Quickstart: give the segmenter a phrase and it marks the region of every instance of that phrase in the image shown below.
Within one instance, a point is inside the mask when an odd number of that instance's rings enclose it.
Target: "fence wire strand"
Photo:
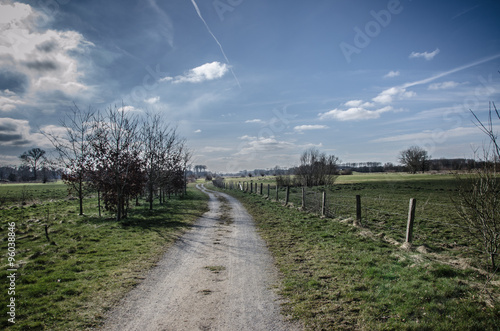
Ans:
[[[408,200],[390,198],[379,196],[361,196],[361,217],[363,226],[375,231],[379,231],[399,241],[405,239],[408,214]],[[450,217],[453,208],[453,204],[430,202],[429,198],[417,206],[416,216],[414,224],[414,241],[423,244],[439,246],[454,244],[460,240],[453,238],[452,229],[471,230],[469,227],[447,221],[439,220],[428,213],[434,213],[438,210],[439,217]],[[337,193],[333,190],[326,189],[325,216],[331,218],[357,218],[356,197]],[[301,187],[289,188],[288,204],[297,208],[301,208],[307,212],[322,215],[323,209],[323,188],[305,188],[304,199]],[[250,188],[252,184],[239,182],[225,188],[261,195],[273,201],[285,204],[287,188],[268,185],[259,186]],[[380,206],[389,205],[392,211],[388,211]],[[484,253],[485,252],[469,246],[468,249]]]

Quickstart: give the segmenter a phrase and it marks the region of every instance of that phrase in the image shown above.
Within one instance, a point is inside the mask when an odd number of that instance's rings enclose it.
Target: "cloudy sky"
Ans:
[[[398,152],[414,144],[426,148],[432,157],[472,157],[474,149],[485,143],[485,136],[474,126],[469,108],[486,120],[489,101],[500,101],[500,2],[493,0],[416,1],[406,0],[361,1],[357,0],[272,1],[258,0],[125,0],[119,1],[73,0],[25,1],[0,0],[0,163],[16,165],[22,152],[34,147],[51,148],[39,130],[57,131],[60,121],[75,103],[81,108],[103,109],[124,103],[128,111],[140,114],[146,110],[163,114],[187,140],[194,153],[193,163],[207,165],[212,171],[226,171],[296,165],[302,151],[311,146],[338,157],[344,162],[380,161],[397,163]]]

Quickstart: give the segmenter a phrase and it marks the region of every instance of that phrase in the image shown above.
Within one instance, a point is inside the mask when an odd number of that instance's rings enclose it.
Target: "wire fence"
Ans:
[[[220,182],[213,184],[223,189],[237,190],[262,196],[270,200],[278,202],[285,206],[299,208],[305,211],[329,218],[348,220],[372,231],[374,235],[383,238],[390,238],[400,243],[409,242],[417,246],[425,245],[436,250],[455,249],[479,251],[478,243],[471,243],[469,237],[464,235],[468,228],[453,221],[456,217],[456,207],[452,201],[448,203],[433,202],[432,197],[418,200],[411,224],[412,236],[408,238],[410,218],[410,200],[380,194],[376,195],[350,195],[342,194],[331,188],[315,187],[311,188],[301,187],[279,187],[275,185],[249,182]]]

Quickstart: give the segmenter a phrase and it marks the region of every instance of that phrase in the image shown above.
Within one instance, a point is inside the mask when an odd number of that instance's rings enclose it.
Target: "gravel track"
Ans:
[[[245,209],[236,199],[223,193],[210,191],[198,185],[199,189],[209,195],[209,212],[205,213],[195,224],[164,256],[155,268],[150,271],[145,280],[125,296],[121,303],[109,312],[104,328],[106,330],[231,330],[303,330],[298,324],[287,322],[280,312],[280,299],[274,289],[278,284],[277,271],[265,244],[256,231],[254,222]],[[219,196],[223,196],[229,205],[230,221],[220,219],[222,203]]]

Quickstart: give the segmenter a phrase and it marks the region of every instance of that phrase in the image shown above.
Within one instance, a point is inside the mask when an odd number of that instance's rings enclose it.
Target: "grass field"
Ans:
[[[342,176],[329,193],[331,218],[322,218],[314,214],[299,211],[295,208],[287,208],[276,202],[257,195],[235,191],[226,191],[240,199],[255,219],[283,275],[282,293],[290,301],[285,305],[287,312],[305,321],[310,330],[352,329],[375,330],[395,329],[412,330],[497,330],[500,323],[500,277],[485,271],[487,259],[477,249],[481,247],[467,239],[462,229],[453,226],[454,209],[451,199],[455,189],[453,176],[425,175],[378,174]],[[417,198],[417,223],[415,229],[415,245],[426,249],[408,251],[400,248],[394,241],[403,241],[409,197]],[[344,220],[353,216],[349,208],[342,208],[343,203],[353,206],[355,194],[362,195],[364,228],[355,227]],[[298,191],[290,197],[297,207],[296,196],[302,195]]]
[[[0,185],[0,196],[5,197],[0,212],[2,240],[1,247],[3,261],[0,277],[6,281],[8,267],[6,256],[8,222],[15,222],[16,234],[16,261],[17,274],[15,287],[16,325],[7,322],[6,294],[0,310],[1,318],[0,329],[25,330],[76,330],[99,326],[106,311],[146,275],[147,270],[153,266],[167,247],[201,215],[207,210],[207,196],[191,186],[185,198],[174,197],[163,206],[156,205],[154,213],[147,210],[146,203],[133,209],[128,219],[118,223],[111,214],[98,218],[96,198],[85,199],[85,216],[78,216],[78,200],[66,199],[67,193],[66,187],[61,183],[33,185]],[[30,197],[24,206],[17,194],[23,192]],[[7,282],[3,280],[0,291],[7,293]],[[45,234],[45,224],[49,225],[47,238]]]
[[[61,182],[57,182],[55,183],[49,183],[43,184],[39,183],[19,184],[0,184],[0,206],[8,206],[14,204],[25,204],[36,201],[44,201],[68,198],[68,187]]]
[[[425,245],[427,249],[436,252],[443,252],[469,259],[471,264],[485,269],[487,260],[476,257],[481,249],[480,243],[470,240],[463,228],[456,224],[456,206],[453,200],[456,190],[456,179],[453,175],[411,174],[389,173],[391,174],[379,173],[377,174],[358,174],[347,176],[340,176],[334,186],[326,189],[327,195],[326,213],[328,217],[336,219],[354,219],[356,215],[356,194],[361,196],[363,226],[379,236],[402,243],[405,239],[409,204],[410,198],[416,198],[417,204],[413,243],[417,246]],[[306,190],[306,210],[317,214],[321,214],[322,192],[325,188],[319,187]],[[264,190],[263,194],[267,196],[267,183],[271,186],[270,197],[275,200],[276,192],[274,178],[262,177],[253,181],[258,183],[259,190],[262,182]],[[301,188],[291,188],[289,201],[293,206],[300,207],[302,203],[302,193]],[[279,199],[283,202],[285,198],[285,187],[278,190]],[[231,178],[227,181],[242,181],[238,178]]]

